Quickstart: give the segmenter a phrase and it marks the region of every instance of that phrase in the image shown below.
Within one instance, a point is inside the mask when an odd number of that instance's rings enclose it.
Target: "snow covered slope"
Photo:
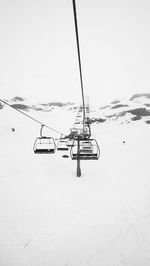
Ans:
[[[105,123],[92,123],[93,136],[98,140],[101,150],[101,155],[99,161],[81,162],[82,172],[82,178],[76,178],[76,162],[62,158],[62,152],[55,155],[37,155],[33,154],[32,146],[35,139],[39,134],[39,126],[32,121],[13,110],[6,107],[0,110],[0,240],[0,265],[5,266],[110,266],[150,266],[150,165],[149,161],[150,155],[150,126],[141,119],[130,123],[120,123],[120,120],[110,120]],[[61,110],[57,108],[50,112],[29,111],[34,117],[46,122],[53,127],[67,132],[74,122],[75,112],[69,112],[65,108]]]
[[[95,108],[95,107],[91,109],[92,113],[91,122],[96,122],[101,123],[105,122],[116,121],[117,120],[120,124],[123,123],[131,123],[134,121],[142,120],[144,122],[148,124],[150,123],[150,94],[135,94],[137,95],[133,95],[130,99],[123,98],[118,100],[116,100],[105,106]]]

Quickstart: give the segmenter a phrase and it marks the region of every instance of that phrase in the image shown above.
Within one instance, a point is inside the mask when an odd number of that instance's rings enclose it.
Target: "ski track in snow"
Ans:
[[[33,124],[30,120],[22,119],[18,113],[12,112],[6,108],[0,111],[0,118],[2,122],[0,126],[0,158],[1,162],[0,179],[0,265],[5,266],[86,266],[150,266],[150,182],[149,178],[150,166],[149,162],[150,152],[150,127],[140,121],[135,123],[120,125],[116,122],[92,126],[93,134],[100,144],[101,154],[98,162],[81,162],[82,178],[76,178],[76,162],[62,158],[62,154],[58,153],[52,157],[33,154],[32,147],[34,140],[39,135],[39,126]],[[66,117],[65,126],[61,117],[52,112],[44,114],[51,122],[52,126],[62,126],[65,131],[71,126],[72,116],[67,112],[61,114]],[[16,131],[12,132],[11,127],[15,127]],[[37,113],[43,119],[43,113]],[[125,138],[126,144],[121,143]]]

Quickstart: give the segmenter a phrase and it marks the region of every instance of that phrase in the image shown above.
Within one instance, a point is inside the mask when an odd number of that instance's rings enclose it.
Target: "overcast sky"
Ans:
[[[72,0],[0,0],[0,91],[1,97],[5,98],[14,96],[33,97],[42,101],[79,101],[81,95],[80,90],[79,75],[75,34],[72,5]],[[150,0],[76,0],[81,53],[83,72],[83,79],[85,92],[89,97],[91,103],[97,103],[131,95],[135,93],[150,92]]]

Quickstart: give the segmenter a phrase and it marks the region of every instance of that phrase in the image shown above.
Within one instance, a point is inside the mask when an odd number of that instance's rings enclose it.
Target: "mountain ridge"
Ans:
[[[117,99],[113,101],[107,105],[98,107],[99,108],[93,107],[90,108],[90,116],[88,120],[90,124],[95,123],[102,123],[112,121],[118,121],[122,124],[123,123],[129,123],[141,120],[150,125],[150,93],[145,94],[134,94],[131,98],[127,99],[123,98],[121,99]],[[15,96],[16,97],[5,101],[13,107],[23,111],[35,111],[48,112],[52,111],[57,108],[64,108],[68,111],[74,112],[78,109],[77,104],[68,102],[67,103],[55,101],[44,103],[34,103],[27,99],[19,96]],[[0,109],[4,109],[4,104],[0,101]]]

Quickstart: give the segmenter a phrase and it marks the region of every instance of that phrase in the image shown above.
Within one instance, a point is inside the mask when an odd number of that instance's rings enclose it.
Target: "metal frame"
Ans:
[[[40,133],[40,137],[37,137],[35,141],[33,146],[33,150],[35,154],[54,154],[56,151],[56,144],[54,138],[50,137],[43,136],[43,131],[42,133],[44,125],[41,125]],[[43,142],[42,144],[42,140],[46,140],[47,142],[48,143],[44,142],[46,143]],[[37,144],[38,146],[41,145],[41,148],[37,148]],[[50,147],[53,146],[53,148]],[[44,145],[45,143],[46,145]],[[43,149],[42,147],[43,145]],[[46,146],[46,148],[44,147]]]
[[[57,151],[65,151],[69,150],[68,145],[67,147],[68,141],[64,140],[59,140],[57,144]],[[63,145],[64,143],[64,147]],[[61,144],[62,144],[62,145],[61,146]]]
[[[98,160],[100,155],[100,149],[98,144],[96,140],[94,139],[90,139],[86,140],[74,140],[73,144],[75,145],[70,149],[70,155],[72,160]],[[84,146],[83,143],[89,143],[90,146],[91,144],[91,150],[90,147]],[[79,147],[79,151],[78,149]]]
[[[39,154],[54,154],[56,151],[56,145],[54,139],[51,137],[40,137],[36,138],[36,139],[34,143],[33,148],[34,153]],[[44,148],[46,147],[42,148],[42,146],[45,144],[41,142],[43,141],[41,140],[48,140],[48,143],[46,143],[49,147],[50,148]],[[41,148],[37,148],[37,145],[41,145]],[[52,148],[49,146],[53,145],[53,148]],[[38,142],[39,140],[39,144]]]

